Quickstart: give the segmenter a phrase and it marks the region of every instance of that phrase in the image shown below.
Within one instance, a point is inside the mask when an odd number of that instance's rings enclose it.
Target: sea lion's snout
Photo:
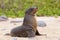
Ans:
[[[36,6],[33,10],[34,15],[38,10],[38,8]]]

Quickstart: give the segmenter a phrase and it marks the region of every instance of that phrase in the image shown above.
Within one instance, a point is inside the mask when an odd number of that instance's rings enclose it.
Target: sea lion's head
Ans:
[[[25,14],[34,15],[35,15],[38,9],[37,7],[32,7],[28,9],[27,9],[25,13]]]

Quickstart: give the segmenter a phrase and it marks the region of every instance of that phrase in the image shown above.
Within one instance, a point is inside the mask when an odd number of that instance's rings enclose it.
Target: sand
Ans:
[[[0,40],[60,40],[60,17],[57,18],[53,17],[36,17],[37,21],[41,21],[41,20],[45,22],[47,25],[46,27],[39,27],[38,25],[38,31],[42,34],[47,34],[44,36],[38,36],[30,38],[17,37],[11,37],[10,35],[8,36],[4,34],[9,33],[10,33],[11,29],[12,29],[18,26],[22,25],[23,21],[23,18],[8,18],[8,20],[6,21],[1,21],[0,24]],[[16,23],[17,22],[10,22],[13,21],[20,21]]]

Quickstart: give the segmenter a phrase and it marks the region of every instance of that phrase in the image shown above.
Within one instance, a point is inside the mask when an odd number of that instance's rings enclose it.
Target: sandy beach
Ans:
[[[15,37],[7,36],[4,34],[9,33],[10,33],[11,29],[16,27],[22,25],[23,21],[23,18],[8,18],[8,20],[6,21],[1,21],[0,24],[0,40],[60,40],[60,17],[57,18],[53,17],[36,17],[37,21],[41,21],[41,20],[45,22],[47,25],[46,27],[39,27],[38,25],[38,29],[39,33],[43,34],[47,34],[44,36],[38,36],[31,38],[27,38],[19,37]],[[14,21],[18,20],[16,21],[20,21],[16,23],[11,22],[12,20]]]

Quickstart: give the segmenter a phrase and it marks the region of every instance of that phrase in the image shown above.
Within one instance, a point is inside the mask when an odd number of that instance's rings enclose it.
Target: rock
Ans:
[[[47,24],[43,21],[39,21],[38,20],[37,25],[41,27],[45,27],[46,25]]]
[[[0,21],[5,21],[9,19],[4,15],[1,15],[3,16],[0,16]]]

